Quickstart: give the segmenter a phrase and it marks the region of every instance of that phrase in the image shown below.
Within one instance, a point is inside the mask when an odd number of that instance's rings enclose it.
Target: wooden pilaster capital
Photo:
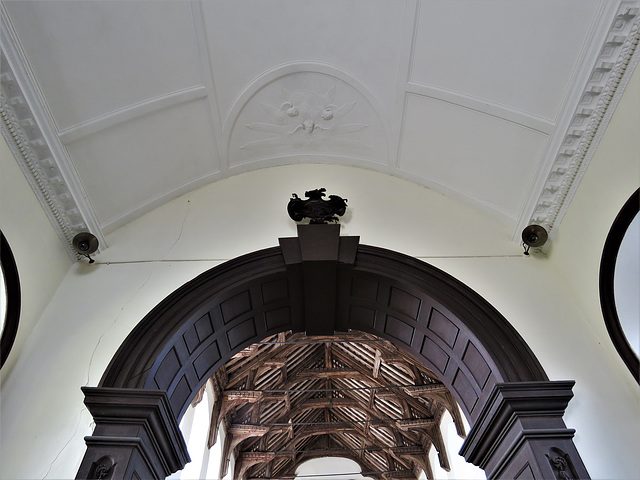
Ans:
[[[96,424],[93,435],[85,438],[88,448],[77,478],[91,478],[92,473],[100,459],[110,452],[119,451],[119,457],[113,468],[113,478],[129,478],[129,473],[144,474],[151,478],[163,478],[180,469],[190,460],[185,443],[171,408],[166,391],[103,387],[82,387],[85,397],[84,401],[93,417]]]
[[[562,418],[569,401],[573,397],[572,388],[575,382],[571,381],[538,381],[536,382],[518,382],[497,384],[494,388],[460,452],[468,461],[486,470],[488,478],[514,478],[526,468],[531,469],[536,478],[556,479],[557,473],[551,459],[557,457],[560,451],[572,469],[567,478],[576,479],[590,478],[572,441],[575,431],[566,427]]]

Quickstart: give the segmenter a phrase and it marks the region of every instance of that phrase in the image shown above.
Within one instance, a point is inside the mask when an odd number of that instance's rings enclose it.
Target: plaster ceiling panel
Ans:
[[[155,112],[137,119],[121,123],[101,131],[99,135],[89,135],[68,144],[67,148],[102,227],[109,231],[131,219],[182,193],[198,178],[217,173],[220,167],[214,160],[214,146],[210,130],[211,126],[206,100],[195,100],[159,112]]]
[[[598,11],[599,2],[595,0],[577,0],[526,2],[499,0],[471,2],[466,0],[421,2],[410,77],[411,82],[474,97],[550,120],[555,121],[569,88],[582,51],[589,39],[592,23]]]
[[[392,1],[329,0],[318,2],[301,2],[293,0],[275,0],[267,2],[259,1],[236,2],[203,2],[202,7],[214,82],[222,118],[232,109],[232,101],[240,95],[241,90],[274,68],[284,65],[305,62],[307,70],[309,64],[328,65],[347,72],[364,83],[390,112],[395,98],[407,3]]]
[[[282,162],[284,157],[311,158],[315,161],[327,161],[332,158],[342,162],[376,166],[386,165],[387,157],[386,134],[382,119],[384,115],[376,109],[374,99],[365,95],[348,83],[331,75],[307,72],[288,73],[267,84],[250,96],[239,112],[230,135],[229,154],[230,168],[271,159]]]
[[[400,170],[416,180],[427,184],[444,193],[473,203],[482,211],[512,227],[524,203],[547,141],[547,135],[495,117],[427,97],[408,95],[404,122],[405,126],[399,163]]]
[[[191,13],[188,2],[106,1],[81,2],[77,1],[5,2],[11,21],[60,131],[73,126],[144,101],[202,84]]]

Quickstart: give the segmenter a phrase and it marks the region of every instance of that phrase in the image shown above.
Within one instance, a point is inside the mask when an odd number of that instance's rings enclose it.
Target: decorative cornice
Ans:
[[[0,5],[1,48],[2,52],[0,82],[0,130],[23,173],[70,257],[74,260],[81,258],[72,247],[72,239],[79,231],[90,231],[98,237],[102,248],[107,247],[103,235],[90,206],[85,202],[81,205],[77,199],[79,180],[69,180],[73,175],[70,159],[67,158],[66,150],[61,146],[57,132],[45,113],[46,108],[42,102],[37,85],[35,85],[12,27],[8,20],[4,6]]]
[[[8,98],[7,92],[19,89],[10,71],[3,71],[1,76],[0,97],[0,114],[2,121],[0,128],[9,147],[50,221],[72,259],[80,258],[72,249],[72,240],[74,233],[87,229],[86,224],[82,219],[65,182],[60,176],[47,144],[44,140],[36,122],[27,106],[21,93]]]
[[[106,245],[100,226],[87,200],[80,182],[49,114],[22,52],[4,7],[0,3],[0,27],[3,53],[1,81],[0,128],[12,152],[72,259],[78,258],[71,246],[72,235],[82,230],[88,230],[97,236],[103,249]],[[565,133],[539,194],[522,218],[529,218],[527,224],[542,224],[553,237],[593,156],[635,67],[640,59],[640,51],[637,47],[640,40],[640,2],[636,0],[623,0],[610,27]],[[266,82],[290,73],[300,73],[298,65],[274,70],[261,80]],[[313,63],[313,68],[318,72],[335,75],[335,70]],[[230,119],[236,119],[245,103],[235,102]],[[241,98],[251,98],[260,88],[254,84]],[[236,123],[226,120],[226,137],[231,138],[230,127]],[[519,228],[514,235],[519,238]],[[360,93],[366,89],[356,88]],[[388,131],[389,125],[382,126]]]
[[[637,47],[640,40],[640,3],[636,0],[622,2],[606,36],[606,39],[595,62],[563,140],[528,223],[543,225],[552,236],[558,227],[593,156],[628,82],[640,58],[640,51]]]

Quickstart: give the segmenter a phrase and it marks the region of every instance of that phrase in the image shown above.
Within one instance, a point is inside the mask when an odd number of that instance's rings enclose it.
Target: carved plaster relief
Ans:
[[[530,219],[529,224],[538,224],[546,226],[551,235],[559,225],[562,219],[612,116],[632,73],[640,58],[640,52],[637,48],[640,38],[640,8],[637,1],[622,3],[608,33],[564,138]]]
[[[229,149],[230,165],[259,162],[264,159],[280,158],[295,155],[322,155],[356,159],[365,162],[385,163],[387,149],[385,133],[376,111],[367,96],[346,81],[328,74],[308,71],[285,74],[261,86],[241,107],[231,130]]]
[[[278,67],[263,74],[241,92],[226,115],[220,145],[231,169],[223,168],[222,177],[256,167],[305,162],[328,162],[367,167],[384,171],[395,165],[388,141],[399,132],[390,127],[388,112],[383,112],[376,98],[355,78],[344,71],[326,64],[297,62]],[[87,229],[99,237],[101,246],[105,246],[97,219],[63,143],[65,139],[52,123],[46,104],[6,18],[4,7],[0,7],[3,58],[2,73],[2,118],[0,129],[55,229],[71,256],[76,257],[70,245],[74,232]],[[556,152],[551,154],[547,178],[540,181],[520,217],[521,226],[533,223],[544,225],[552,236],[560,223],[640,56],[637,46],[640,39],[640,1],[622,0],[582,94]],[[400,89],[403,99],[408,87],[403,85]],[[515,232],[519,240],[521,227]]]
[[[30,185],[71,258],[78,259],[78,254],[72,249],[72,241],[74,234],[89,229],[61,172],[34,116],[4,56],[1,61],[0,104],[0,115],[2,119],[0,129],[8,145]]]
[[[39,88],[29,67],[3,5],[0,5],[0,98],[0,130],[21,169],[68,254],[74,261],[82,257],[73,249],[72,241],[75,234],[88,230],[98,237],[101,250],[107,247],[102,231],[72,166],[66,150],[62,145]]]

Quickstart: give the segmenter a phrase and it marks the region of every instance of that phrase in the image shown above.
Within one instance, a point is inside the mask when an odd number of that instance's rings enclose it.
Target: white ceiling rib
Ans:
[[[207,98],[207,91],[202,85],[184,90],[175,92],[128,106],[123,108],[92,119],[86,122],[64,129],[59,132],[59,137],[63,144],[67,144],[115,125],[128,121],[184,103],[196,100]]]
[[[462,200],[512,229],[515,239],[528,223],[540,223],[554,233],[638,60],[640,1],[574,0],[543,5],[535,2],[326,1],[315,4],[275,0],[267,5],[262,2],[3,2],[2,7],[2,49],[6,57],[2,74],[3,132],[65,244],[81,228],[102,236],[166,201],[212,181],[253,169],[304,161],[359,166],[402,177]]]
[[[555,124],[551,121],[545,118],[536,116],[525,112],[502,105],[487,103],[485,100],[475,97],[437,87],[417,84],[409,82],[407,85],[407,93],[433,98],[491,116],[504,119],[508,121],[548,135],[552,134],[555,128]]]

